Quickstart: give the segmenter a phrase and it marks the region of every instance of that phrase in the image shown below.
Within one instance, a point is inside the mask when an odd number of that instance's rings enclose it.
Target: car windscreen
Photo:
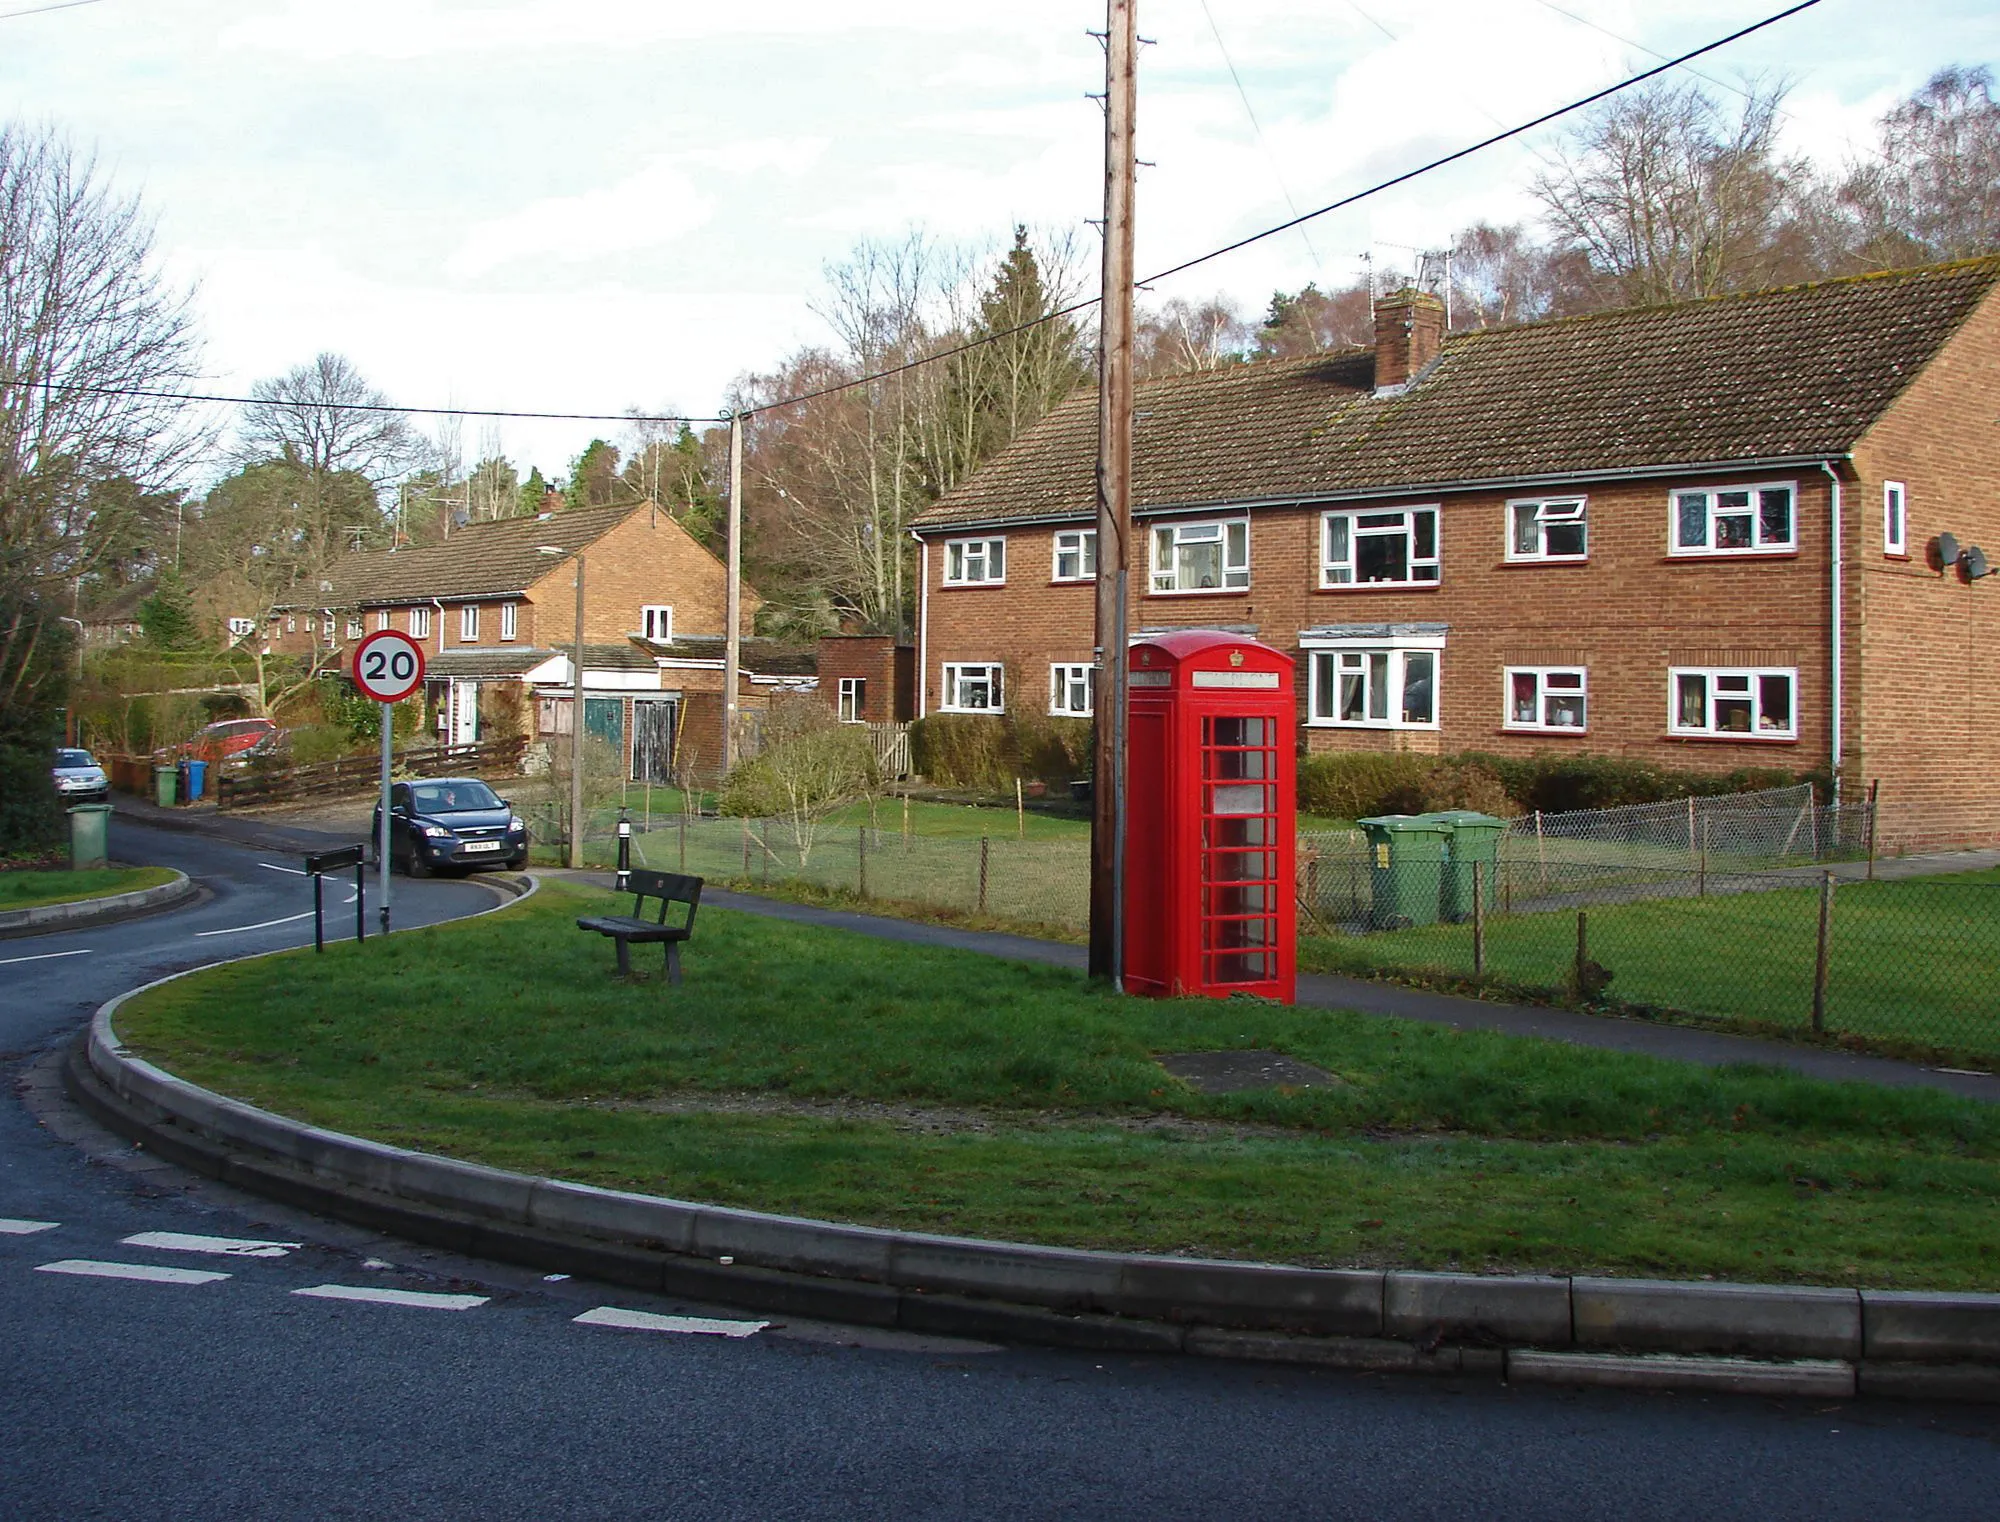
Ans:
[[[426,814],[498,808],[502,806],[496,795],[483,782],[473,781],[415,785],[412,790],[414,809],[418,814]]]
[[[90,767],[96,764],[88,751],[77,749],[57,749],[55,763],[56,767],[71,768]]]

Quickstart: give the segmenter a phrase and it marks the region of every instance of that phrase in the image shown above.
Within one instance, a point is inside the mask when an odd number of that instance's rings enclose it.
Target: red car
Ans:
[[[206,726],[178,748],[178,753],[189,758],[218,763],[250,749],[278,729],[273,721],[266,718],[247,718],[216,721]]]

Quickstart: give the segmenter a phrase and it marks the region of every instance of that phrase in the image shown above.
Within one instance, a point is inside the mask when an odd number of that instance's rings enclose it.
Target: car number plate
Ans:
[[[497,841],[475,841],[463,843],[462,849],[467,852],[478,852],[499,851],[502,847],[502,843]]]

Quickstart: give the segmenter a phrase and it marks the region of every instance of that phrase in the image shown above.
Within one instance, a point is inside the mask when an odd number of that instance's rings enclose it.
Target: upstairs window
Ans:
[[[233,639],[241,639],[254,634],[256,627],[255,619],[243,617],[230,617],[227,621],[228,632]]]
[[[349,616],[346,621],[346,639],[351,640],[358,640],[364,633],[363,619],[358,616]]]
[[[502,641],[514,641],[517,636],[517,605],[508,601],[500,606],[500,623],[499,636]]]
[[[1797,547],[1795,487],[1787,483],[1680,491],[1673,493],[1674,521],[1671,548],[1673,554],[1766,553],[1795,551]]]
[[[837,717],[841,723],[865,723],[865,705],[866,679],[857,677],[843,677],[839,679]]]
[[[391,613],[389,609],[379,609],[376,618],[376,630],[381,631],[388,630],[391,626]]]
[[[1061,663],[1051,665],[1051,699],[1049,712],[1053,715],[1087,717],[1093,714],[1093,685],[1094,667],[1086,663]]]
[[[1509,532],[1506,559],[1516,561],[1581,560],[1587,557],[1586,501],[1581,497],[1509,501]]]
[[[673,640],[673,608],[669,605],[644,605],[642,609],[642,634],[645,639],[656,642],[669,643]]]
[[[1250,584],[1248,519],[1158,525],[1151,534],[1151,592],[1163,594],[1246,590]]]
[[[479,636],[479,608],[477,604],[468,603],[461,606],[461,616],[460,641],[467,643],[476,643]]]
[[[1503,728],[1520,730],[1579,733],[1586,729],[1586,672],[1580,668],[1507,668],[1504,674],[1507,696]]]
[[[1005,538],[950,540],[945,545],[944,584],[948,586],[995,584],[1005,581]]]
[[[943,667],[943,707],[946,711],[996,713],[1003,711],[1003,668],[997,663],[946,663]]]
[[[1353,585],[1419,585],[1439,582],[1438,508],[1428,507],[1388,512],[1336,512],[1323,515],[1321,586],[1326,587]]]
[[[413,638],[420,640],[428,638],[430,632],[431,609],[422,607],[415,607],[410,610],[408,631]]]
[[[1671,731],[1675,733],[1793,740],[1797,734],[1795,669],[1675,668],[1669,672],[1672,696]]]
[[[1884,483],[1884,554],[1907,555],[1906,488],[1902,482],[1890,481]]]
[[[1081,581],[1095,579],[1097,535],[1095,530],[1057,532],[1054,537],[1053,581]]]

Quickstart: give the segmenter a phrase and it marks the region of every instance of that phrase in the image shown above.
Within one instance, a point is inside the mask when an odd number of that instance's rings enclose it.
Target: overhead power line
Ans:
[[[137,397],[172,401],[307,408],[335,411],[390,413],[426,416],[476,417],[525,420],[589,421],[620,423],[720,423],[728,420],[726,415],[652,415],[636,413],[598,414],[469,408],[408,406],[390,403],[338,402],[304,398],[230,396],[123,387],[104,387],[52,381],[33,381],[24,383],[44,389],[100,395]]]
[[[11,19],[80,7],[101,2],[98,0],[60,0],[60,3],[48,4],[6,12],[0,12],[0,20]]]

